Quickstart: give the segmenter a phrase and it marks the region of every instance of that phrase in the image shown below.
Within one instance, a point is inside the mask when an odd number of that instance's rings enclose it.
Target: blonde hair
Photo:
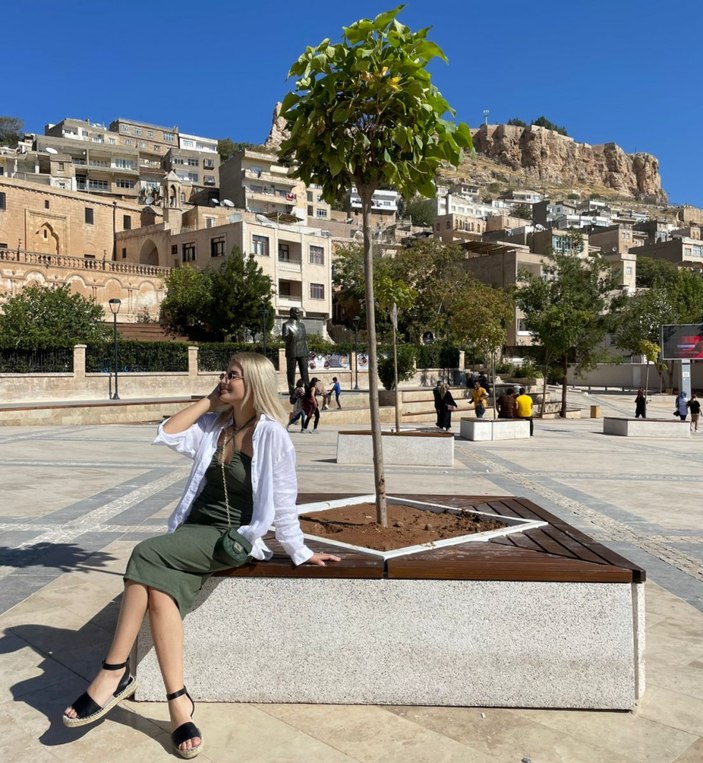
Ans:
[[[274,419],[281,421],[287,419],[287,414],[278,396],[278,377],[277,372],[271,361],[260,353],[246,352],[241,352],[233,355],[230,359],[228,365],[235,363],[241,367],[244,381],[245,393],[243,404],[252,403],[257,416],[263,413]]]

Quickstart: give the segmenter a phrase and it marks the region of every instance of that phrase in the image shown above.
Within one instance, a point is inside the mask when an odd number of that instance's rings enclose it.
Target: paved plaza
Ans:
[[[457,440],[454,467],[386,467],[388,491],[407,493],[518,495],[527,497],[646,569],[646,692],[637,713],[473,708],[224,704],[198,704],[195,718],[207,745],[198,760],[222,763],[301,763],[318,759],[328,763],[519,762],[544,763],[701,763],[703,751],[703,431],[686,441],[603,436],[601,419],[535,421],[534,439],[477,443]],[[134,543],[161,531],[182,490],[189,463],[169,450],[150,446],[154,425],[105,425],[99,426],[0,428],[0,473],[2,481],[0,575],[0,708],[3,724],[0,746],[1,758],[16,763],[167,760],[171,754],[166,703],[124,703],[94,727],[70,730],[61,724],[61,709],[82,692],[104,657],[119,604],[124,566]],[[322,415],[318,435],[291,433],[297,449],[299,489],[306,492],[373,492],[372,468],[335,464],[336,429],[332,412]],[[599,404],[604,415],[632,415],[634,395],[599,395],[584,399],[583,405]],[[670,403],[651,405],[649,415],[671,418]]]

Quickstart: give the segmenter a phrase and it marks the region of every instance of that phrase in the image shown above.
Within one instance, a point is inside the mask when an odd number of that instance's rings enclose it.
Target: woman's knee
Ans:
[[[151,587],[148,587],[148,603],[149,609],[152,613],[167,610],[177,609],[176,603],[173,597],[169,594]]]

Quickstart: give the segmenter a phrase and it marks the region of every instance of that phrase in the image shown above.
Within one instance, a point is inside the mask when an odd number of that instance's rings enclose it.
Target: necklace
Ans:
[[[224,455],[225,455],[225,449],[229,441],[233,439],[235,434],[243,429],[256,418],[256,414],[255,414],[240,426],[231,425],[232,435],[229,437],[225,437],[222,446],[220,463],[225,501],[227,516],[228,527],[231,528],[230,509],[226,479]]]
[[[224,460],[224,452],[229,442],[233,440],[235,435],[240,431],[247,427],[250,423],[256,419],[256,414],[255,414],[240,426],[233,424],[227,427],[225,431],[225,436],[221,448],[223,458]],[[226,433],[231,429],[231,435]],[[223,459],[220,463],[224,463]]]

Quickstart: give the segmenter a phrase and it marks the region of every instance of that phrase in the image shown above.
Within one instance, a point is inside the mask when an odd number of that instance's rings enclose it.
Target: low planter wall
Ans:
[[[643,419],[611,417],[603,417],[603,434],[632,437],[644,437],[674,439],[690,439],[690,426],[688,422],[674,419]]]
[[[373,552],[351,546],[343,549],[307,535],[311,548],[342,555],[339,565],[293,567],[273,539],[269,541],[275,556],[270,562],[254,563],[209,579],[184,623],[186,684],[196,701],[488,706],[559,708],[633,709],[644,690],[644,572],[523,498],[415,496],[461,509],[488,512],[510,520],[510,527],[433,549],[432,544],[389,552]],[[163,701],[163,686],[147,625],[139,635],[136,652],[137,700]],[[307,496],[318,501],[299,510],[318,509],[325,496]],[[245,616],[235,603],[255,602]],[[569,548],[567,557],[555,552],[555,542]]]
[[[452,434],[439,432],[382,432],[383,459],[385,464],[394,465],[452,466],[454,461],[454,438]],[[337,464],[370,464],[373,460],[373,452],[372,435],[370,431],[339,431],[337,438]]]
[[[472,441],[485,441],[515,439],[529,439],[529,422],[525,420],[511,419],[479,419],[462,417],[460,423],[460,437]]]

